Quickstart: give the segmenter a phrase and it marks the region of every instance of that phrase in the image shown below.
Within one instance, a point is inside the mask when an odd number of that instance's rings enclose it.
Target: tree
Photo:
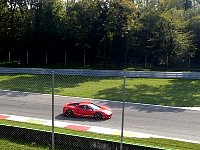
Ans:
[[[162,62],[164,62],[167,66],[169,58],[172,61],[177,59],[178,58],[182,59],[183,58],[188,54],[188,51],[193,51],[194,49],[194,45],[192,42],[192,35],[187,29],[187,20],[185,20],[185,13],[183,7],[180,6],[179,0],[175,1],[171,1],[161,0],[159,4],[157,5],[151,5],[151,9],[149,6],[145,9],[144,8],[145,12],[144,14],[143,12],[140,19],[143,25],[143,29],[146,33],[144,37],[144,41],[146,41],[147,45],[152,57],[154,57],[150,59],[154,60],[154,64],[157,65]]]

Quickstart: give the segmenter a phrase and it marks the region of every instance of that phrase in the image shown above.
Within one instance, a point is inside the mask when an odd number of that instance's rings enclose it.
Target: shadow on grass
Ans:
[[[127,79],[126,94],[125,101],[127,102],[148,104],[168,106],[183,107],[200,107],[200,81],[198,80],[170,79],[172,80],[164,79],[168,83],[162,83],[162,79],[148,79],[144,79],[136,83],[135,83],[137,79],[133,78],[131,79]],[[104,77],[82,76],[76,76],[56,75],[54,80],[55,94],[58,93],[62,95],[81,97],[100,99],[104,99],[114,101],[123,101],[124,96],[123,93],[123,82],[122,78],[110,77]],[[0,75],[0,89],[19,91],[24,92],[43,93],[47,94],[51,94],[52,90],[52,79],[51,75],[24,75],[20,74],[16,75],[17,74],[13,75]],[[25,97],[29,93],[23,93]],[[107,82],[100,82],[104,80]],[[17,96],[17,92],[16,94],[12,96]],[[83,85],[80,83],[86,83]],[[0,93],[1,94],[5,93]]]
[[[0,89],[7,90],[11,90],[24,92],[43,93],[50,94],[52,91],[52,76],[50,75],[32,75],[14,74],[10,74],[8,75],[0,75]],[[96,83],[97,84],[102,80],[117,80],[120,78],[114,77],[104,77],[84,76],[75,76],[69,75],[71,76],[61,75],[55,75],[54,82],[55,93],[60,91],[57,89],[74,88],[80,86],[81,83],[92,82],[92,81]]]
[[[17,74],[19,75],[14,74],[16,75],[1,75],[0,85],[1,89],[10,90],[25,92],[45,93],[50,93],[51,91],[51,84],[52,86],[51,80],[52,80],[50,75],[43,75],[39,76],[33,75],[25,75]]]
[[[142,84],[129,86],[126,88],[126,92],[125,101],[127,102],[149,104],[166,106],[183,107],[199,107],[200,105],[200,81],[196,80],[191,80],[175,79],[169,81],[169,84],[156,86],[145,83],[140,83]],[[123,87],[121,86],[117,86],[119,87],[110,88],[103,90],[99,91],[97,95],[96,93],[95,99],[101,97],[101,99],[113,100],[118,101],[123,101]]]

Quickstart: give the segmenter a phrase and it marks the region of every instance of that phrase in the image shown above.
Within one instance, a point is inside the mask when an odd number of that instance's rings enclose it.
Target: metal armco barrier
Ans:
[[[200,72],[166,72],[148,71],[127,71],[109,70],[96,70],[78,69],[52,69],[34,68],[0,68],[0,74],[16,73],[19,74],[52,74],[52,72],[53,70],[55,74],[60,75],[74,75],[91,76],[110,77],[122,77],[126,76],[128,78],[173,78],[192,79],[200,79]]]

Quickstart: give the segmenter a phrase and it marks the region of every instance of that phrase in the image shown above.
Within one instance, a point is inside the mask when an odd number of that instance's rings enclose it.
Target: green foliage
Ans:
[[[176,62],[177,59],[181,59],[188,58],[189,53],[190,54],[195,54],[196,46],[193,41],[194,31],[192,34],[191,30],[188,30],[188,19],[185,17],[188,15],[183,8],[180,0],[170,1],[165,0],[161,0],[156,6],[157,7],[149,7],[149,5],[144,9],[145,13],[142,13],[141,18],[140,20],[143,25],[144,30],[143,33],[145,35],[145,39],[146,43],[144,41],[144,45],[146,45],[146,51],[150,51],[145,55],[150,55],[149,57],[153,58],[154,62],[151,63],[169,63],[165,61],[169,60],[171,63]]]
[[[143,64],[158,65],[162,62],[166,63],[166,57],[168,54],[170,62],[174,62],[178,59],[186,59],[191,52],[193,58],[198,59],[200,46],[198,30],[198,17],[200,10],[200,4],[194,0],[191,8],[185,9],[184,0],[151,0],[141,1],[137,0],[103,1],[96,1],[82,0],[77,2],[71,1],[55,0],[27,1],[23,0],[19,1],[14,1],[2,0],[0,3],[0,48],[8,51],[12,51],[17,59],[21,58],[22,62],[26,61],[25,54],[28,49],[33,54],[32,59],[38,61],[43,60],[46,52],[50,52],[49,57],[54,61],[61,61],[60,56],[66,51],[68,63],[82,63],[83,52],[87,62],[91,64],[102,63],[105,65],[114,61],[119,64],[126,63],[129,57],[137,59],[136,64]]]

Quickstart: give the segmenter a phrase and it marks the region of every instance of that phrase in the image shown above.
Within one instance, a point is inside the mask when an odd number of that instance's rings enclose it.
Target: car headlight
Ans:
[[[111,113],[111,112],[107,110],[105,110],[101,111],[108,115],[112,114]]]

